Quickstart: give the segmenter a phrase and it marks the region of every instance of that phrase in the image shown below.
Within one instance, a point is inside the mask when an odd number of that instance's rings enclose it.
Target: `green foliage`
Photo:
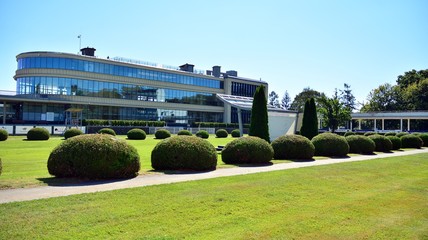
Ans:
[[[171,133],[168,130],[164,129],[158,129],[155,133],[155,138],[158,139],[165,139],[171,137]]]
[[[239,129],[235,129],[231,132],[231,136],[235,138],[240,137],[241,137],[241,134]]]
[[[376,146],[375,149],[375,151],[382,152],[389,152],[391,151],[393,146],[391,140],[384,136],[378,134],[374,134],[374,135],[367,136],[374,141]]]
[[[74,128],[70,128],[72,129],[67,129],[64,133],[64,138],[67,139],[75,136],[82,135],[83,133],[80,129]]]
[[[396,134],[397,137],[401,137],[409,134],[408,132],[401,132]]]
[[[354,132],[347,131],[349,132],[345,132],[344,137],[351,136],[352,135],[356,135],[356,133]]]
[[[209,137],[209,133],[205,130],[199,130],[196,134],[196,136],[204,139],[208,139]]]
[[[311,139],[315,136],[318,135],[318,123],[317,112],[314,98],[310,98],[309,100],[308,98],[305,104],[303,117],[302,121],[302,125],[300,130],[300,134],[303,136],[308,137],[306,138]]]
[[[321,93],[315,90],[313,90],[308,87],[302,90],[302,92],[295,96],[295,97],[292,103],[291,104],[290,109],[293,110],[300,112],[303,112],[304,107],[306,100],[312,98],[317,99],[325,95],[323,94],[325,93]]]
[[[402,143],[400,138],[396,136],[390,135],[387,136],[385,135],[392,143],[392,150],[399,150],[401,147]]]
[[[367,132],[366,133],[365,131],[364,136],[366,136],[376,135],[378,133],[371,131]]]
[[[137,176],[140,169],[140,160],[137,150],[132,146],[127,144],[126,141],[118,139],[108,134],[87,134],[73,137],[64,141],[51,152],[48,161],[48,170],[50,174],[60,178],[69,177],[96,179],[108,179],[133,177]]]
[[[0,157],[0,177],[2,173],[2,160]]]
[[[333,132],[341,125],[345,124],[347,121],[351,120],[351,111],[341,102],[336,90],[332,98],[327,97],[323,96],[319,99],[320,107],[319,111],[323,117],[324,121],[331,130]]]
[[[350,135],[345,137],[345,138],[348,143],[350,148],[349,152],[351,153],[364,154],[372,154],[374,151],[376,146],[374,141],[367,137],[368,136],[354,135]]]
[[[419,139],[420,137],[423,142],[423,146],[428,147],[428,133],[421,133],[423,134],[419,135]]]
[[[383,135],[385,136],[395,136],[398,134],[395,132],[388,132]]]
[[[180,130],[177,134],[177,135],[181,135],[192,136],[192,133],[190,131],[186,130]]]
[[[345,137],[332,133],[323,133],[316,136],[311,140],[312,142],[315,147],[315,155],[320,156],[345,156],[348,154],[349,150],[349,146],[345,138]]]
[[[228,136],[228,132],[224,129],[218,129],[216,132],[216,137],[219,138],[227,138]]]
[[[315,151],[315,147],[310,140],[306,137],[299,135],[285,135],[277,138],[271,144],[274,150],[274,159],[311,159],[314,155]]]
[[[4,129],[0,129],[0,141],[4,141],[7,140],[8,136],[9,136],[7,131]]]
[[[421,138],[417,136],[412,134],[408,134],[408,135],[401,136],[402,147],[405,148],[418,148],[418,149],[422,147],[424,143],[423,142]]]
[[[251,119],[250,124],[249,135],[261,138],[269,142],[270,142],[268,122],[267,100],[265,94],[265,88],[262,84],[255,90],[253,101],[251,113]]]
[[[273,157],[274,153],[272,146],[268,142],[263,139],[256,137],[250,136],[238,138],[227,144],[224,148],[221,153],[222,157],[222,161],[227,164],[241,164],[246,163],[250,164],[257,163],[267,163],[271,161]]]
[[[108,134],[114,136],[116,136],[116,133],[113,129],[109,128],[103,128],[99,130],[98,133],[101,134]]]
[[[173,136],[158,143],[153,150],[151,154],[151,159],[152,167],[156,170],[191,170],[200,171],[215,170],[217,163],[217,153],[215,147],[210,143],[198,137],[192,136]]]
[[[239,124],[237,123],[232,123],[214,122],[194,122],[196,123],[192,124],[193,127],[210,128],[238,128],[239,126]],[[249,128],[250,126],[250,124],[243,124],[244,129],[245,128]]]
[[[27,133],[27,140],[47,140],[50,138],[50,134],[48,130],[44,128],[35,127],[37,128],[35,128],[30,129]]]
[[[136,128],[129,130],[127,133],[127,138],[133,140],[142,140],[146,139],[146,132],[144,130],[137,128]]]
[[[83,123],[84,125],[89,126],[137,126],[142,127],[140,126],[155,127],[164,127],[166,122],[162,121],[153,121],[133,120],[112,120],[92,119],[85,119]]]

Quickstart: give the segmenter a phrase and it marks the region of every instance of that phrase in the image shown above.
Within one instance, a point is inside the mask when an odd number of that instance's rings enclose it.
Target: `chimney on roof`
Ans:
[[[82,48],[81,50],[81,54],[87,56],[94,56],[96,49],[94,48],[85,47],[87,48]]]
[[[233,70],[228,70],[230,71],[226,71],[226,74],[229,76],[237,77],[238,75],[237,71]]]
[[[212,69],[212,75],[215,77],[220,77],[221,73],[221,66],[213,66]]]
[[[194,65],[186,63],[186,64],[179,66],[179,67],[181,71],[192,72],[194,71]]]

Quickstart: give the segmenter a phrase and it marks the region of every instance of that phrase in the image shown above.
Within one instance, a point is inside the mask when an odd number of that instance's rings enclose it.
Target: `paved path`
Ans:
[[[361,155],[348,158],[328,159],[309,162],[297,162],[276,164],[267,166],[251,167],[239,167],[220,169],[215,171],[200,173],[158,174],[146,174],[132,179],[120,181],[100,182],[58,186],[47,186],[32,188],[11,189],[7,190],[0,190],[0,204],[3,203],[32,200],[71,195],[76,194],[89,193],[119,189],[147,186],[172,183],[222,177],[249,174],[263,172],[273,171],[297,168],[333,164],[347,162],[362,161],[380,158],[399,156],[409,155],[421,153],[428,153],[428,148],[424,148],[407,151],[390,153],[385,153],[374,155]]]

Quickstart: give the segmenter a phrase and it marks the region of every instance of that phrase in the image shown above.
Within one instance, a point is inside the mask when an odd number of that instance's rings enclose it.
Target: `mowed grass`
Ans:
[[[63,179],[55,179],[48,173],[47,166],[47,160],[51,151],[65,139],[59,136],[52,136],[48,141],[27,141],[25,136],[9,136],[8,140],[0,142],[0,155],[3,165],[3,172],[0,176],[0,189],[31,187],[43,185],[54,182],[68,181]],[[140,174],[145,174],[152,170],[150,157],[152,150],[160,140],[154,138],[154,135],[147,135],[146,140],[125,140],[130,144],[136,147],[140,156],[141,166]],[[207,139],[216,147],[219,145],[225,145],[234,139],[230,136],[227,138],[216,138],[214,134]],[[219,154],[218,162],[219,168],[224,167],[233,167],[227,166],[221,161],[221,155]],[[122,139],[126,139],[126,136],[116,136]]]
[[[0,204],[0,239],[199,239],[428,239],[428,153],[414,155],[329,165],[198,181],[120,190],[16,203]]]

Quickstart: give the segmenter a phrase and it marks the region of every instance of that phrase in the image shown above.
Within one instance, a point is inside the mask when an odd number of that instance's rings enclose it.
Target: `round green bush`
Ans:
[[[385,136],[395,136],[398,134],[395,132],[388,132],[383,135]]]
[[[190,131],[186,130],[180,130],[177,134],[177,135],[181,135],[192,136],[192,133]]]
[[[389,152],[391,151],[393,146],[391,140],[390,141],[387,137],[377,134],[373,135],[370,135],[369,138],[373,140],[375,142],[376,148],[375,146],[375,151],[382,152]]]
[[[392,135],[388,135],[390,136],[386,136],[392,143],[392,150],[399,150],[401,147],[402,143],[400,138],[396,136]]]
[[[93,179],[111,179],[135,177],[140,169],[140,159],[136,148],[126,143],[126,141],[118,139],[108,134],[87,134],[73,137],[64,141],[51,152],[47,164],[49,173],[57,177],[71,177]]]
[[[80,129],[74,128],[73,128],[66,130],[64,133],[64,138],[67,139],[75,136],[82,135],[83,133]]]
[[[419,135],[419,139],[420,137],[423,142],[423,146],[428,147],[428,133],[421,133],[423,134]]]
[[[231,132],[231,136],[234,138],[241,137],[241,134],[239,129],[235,129]]]
[[[7,131],[4,129],[0,129],[0,141],[4,141],[7,140],[8,136],[9,136]]]
[[[137,128],[136,128],[129,130],[127,133],[127,138],[131,140],[142,140],[146,139],[146,132],[144,130]]]
[[[196,134],[196,136],[204,139],[208,139],[209,137],[209,133],[205,130],[199,130]]]
[[[50,134],[48,130],[44,128],[35,127],[37,128],[35,128],[30,129],[27,133],[27,140],[47,140],[50,138]]]
[[[418,148],[418,149],[422,147],[423,146],[423,142],[421,138],[417,136],[412,134],[408,134],[401,137],[402,147],[405,148]]]
[[[260,163],[267,163],[271,161],[273,157],[274,153],[272,146],[268,142],[263,139],[256,137],[248,136],[244,137],[238,138],[228,143],[223,149],[221,153],[222,157],[222,161],[227,164]]]
[[[218,129],[216,132],[216,137],[219,138],[227,138],[228,136],[228,132],[224,129]]]
[[[348,154],[349,150],[349,146],[345,138],[345,137],[332,133],[323,133],[316,136],[311,140],[312,142],[315,147],[315,155],[320,156],[345,156]]]
[[[401,137],[405,135],[408,135],[410,133],[406,132],[401,132],[396,134],[397,137]]]
[[[314,155],[315,151],[315,147],[309,139],[303,136],[299,135],[285,135],[277,138],[271,144],[274,150],[274,159],[311,159]]]
[[[377,134],[376,132],[368,131],[370,132],[366,132],[365,131],[364,136],[369,136]]]
[[[184,170],[207,171],[216,169],[217,161],[217,153],[215,148],[212,144],[205,140],[195,136],[173,136],[158,143],[152,151],[151,156],[151,163],[154,170]]]
[[[357,135],[351,135],[346,137],[346,141],[348,142],[350,148],[349,151],[350,153],[365,154],[371,154],[374,152],[375,148],[375,142],[368,137],[367,136]]]
[[[99,130],[98,133],[101,134],[108,134],[114,136],[116,136],[116,133],[113,129],[109,128],[103,128]]]
[[[348,131],[350,132],[345,132],[344,137],[350,136],[353,135],[357,135],[355,134],[357,133],[353,132]]]
[[[158,129],[155,133],[155,138],[158,139],[165,139],[171,137],[171,133],[168,130],[164,129]]]

